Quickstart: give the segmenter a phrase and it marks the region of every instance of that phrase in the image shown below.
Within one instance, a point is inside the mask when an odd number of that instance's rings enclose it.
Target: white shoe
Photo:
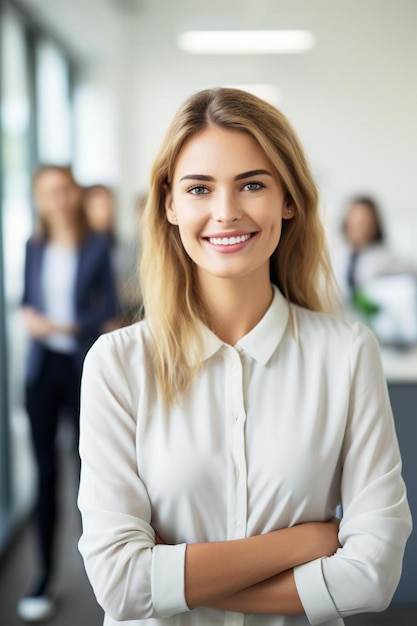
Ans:
[[[54,601],[50,598],[46,596],[38,596],[34,597],[25,597],[20,599],[18,603],[17,610],[18,616],[23,620],[29,622],[40,622],[48,619],[54,614]]]

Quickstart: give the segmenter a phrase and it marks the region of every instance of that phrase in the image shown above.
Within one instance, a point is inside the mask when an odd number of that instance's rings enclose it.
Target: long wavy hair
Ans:
[[[250,134],[260,145],[275,168],[287,197],[296,209],[292,220],[283,220],[280,242],[270,259],[270,277],[288,301],[314,311],[331,311],[331,294],[325,290],[331,283],[331,273],[324,232],[319,214],[317,189],[303,150],[295,133],[285,116],[270,104],[247,92],[229,88],[216,88],[199,92],[188,99],[178,111],[168,130],[151,172],[149,194],[142,222],[142,248],[140,272],[145,312],[153,343],[154,366],[164,399],[169,404],[186,390],[199,365],[198,354],[202,347],[201,324],[212,325],[199,294],[194,265],[182,245],[178,228],[168,222],[165,209],[165,190],[172,180],[179,153],[188,139],[209,126],[240,130]]]

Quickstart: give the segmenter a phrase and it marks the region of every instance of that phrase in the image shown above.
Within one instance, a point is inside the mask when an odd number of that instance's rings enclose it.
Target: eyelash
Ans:
[[[263,183],[256,181],[250,181],[252,182],[245,183],[244,187],[246,187],[249,185],[255,185],[258,187],[255,189],[248,190],[249,191],[258,191],[263,188],[265,188],[265,186]]]
[[[206,186],[202,185],[193,185],[186,190],[188,194],[189,193],[193,195],[207,195],[205,194],[209,192],[209,190]],[[243,185],[242,190],[243,190],[250,185],[257,185],[256,189],[247,189],[247,191],[252,192],[258,191],[266,186],[262,183],[257,181],[252,181],[250,182],[244,184],[246,185]],[[204,190],[204,192],[202,193],[196,193],[196,190]]]
[[[209,191],[208,188],[202,185],[196,185],[189,187],[186,191],[191,194],[196,195],[205,195],[205,193]],[[205,190],[204,193],[192,193],[199,189],[203,189]]]

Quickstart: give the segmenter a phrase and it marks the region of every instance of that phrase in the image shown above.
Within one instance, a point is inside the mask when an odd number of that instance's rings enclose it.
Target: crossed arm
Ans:
[[[223,610],[242,612],[277,614],[303,614],[304,610],[298,595],[294,579],[293,568],[304,563],[318,558],[332,555],[338,549],[338,519],[325,523],[307,523],[261,535],[233,541],[191,544],[187,545],[185,564],[185,592],[187,604],[190,608],[206,606]],[[157,543],[163,543],[162,539],[157,536]]]
[[[54,323],[44,314],[29,306],[25,306],[23,309],[23,316],[29,335],[36,339],[43,339],[52,333],[57,332],[71,336],[76,335],[78,329],[76,325],[59,325]]]

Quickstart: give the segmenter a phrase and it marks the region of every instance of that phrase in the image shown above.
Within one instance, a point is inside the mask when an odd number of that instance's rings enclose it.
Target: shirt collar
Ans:
[[[266,365],[282,338],[288,323],[289,317],[289,306],[284,297],[275,285],[273,285],[273,299],[270,306],[261,320],[249,333],[240,339],[235,347],[240,348],[261,364]]]
[[[271,357],[281,340],[287,326],[289,318],[289,306],[284,297],[275,285],[272,285],[273,289],[273,298],[270,306],[263,317],[255,327],[246,335],[239,340],[235,347],[238,350],[244,351],[261,364],[265,365]],[[203,360],[207,360],[217,352],[222,346],[226,344],[204,325],[202,323],[203,349]]]

